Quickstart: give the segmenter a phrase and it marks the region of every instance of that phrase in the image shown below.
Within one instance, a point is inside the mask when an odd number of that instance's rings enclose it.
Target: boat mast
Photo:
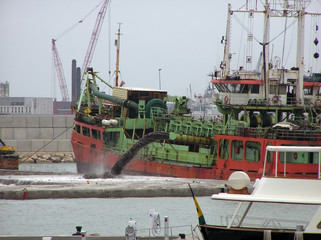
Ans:
[[[296,64],[299,69],[298,70],[298,82],[296,92],[297,100],[297,104],[302,106],[304,105],[303,96],[303,85],[304,65],[304,40],[305,40],[304,36],[304,32],[305,28],[304,29],[305,19],[305,7],[304,7],[302,2],[300,0],[298,3],[298,20],[297,41],[297,60]]]
[[[119,23],[119,26],[118,30],[116,43],[115,43],[117,51],[116,52],[116,66],[115,77],[116,75],[115,80],[115,86],[118,87],[118,83],[119,71],[119,60],[120,44],[120,29],[121,23]]]
[[[269,76],[269,65],[267,65],[269,62],[269,51],[270,31],[270,6],[268,0],[265,1],[264,21],[264,27],[263,44],[262,42],[263,50],[263,67],[262,71],[264,84],[263,94],[264,94],[263,98],[266,99],[268,98],[269,90],[269,80],[268,82]]]
[[[231,15],[232,13],[231,8],[231,4],[228,4],[227,24],[226,29],[225,41],[224,52],[224,59],[220,66],[222,70],[223,75],[222,78],[226,78],[226,76],[230,75],[230,62],[231,58],[230,49],[230,35]]]

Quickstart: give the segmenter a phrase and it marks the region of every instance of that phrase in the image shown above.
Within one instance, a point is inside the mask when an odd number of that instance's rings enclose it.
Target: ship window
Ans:
[[[251,93],[259,93],[259,85],[255,84],[253,84],[251,88]]]
[[[269,151],[266,152],[267,156],[267,162],[272,162],[273,158],[273,152]],[[268,143],[267,146],[272,146],[272,143]]]
[[[225,92],[224,88],[219,84],[214,84],[214,85],[219,92]]]
[[[82,132],[84,136],[86,136],[90,137],[90,132],[89,128],[85,127],[82,127]]]
[[[241,161],[243,158],[243,151],[244,153],[243,147],[244,149],[243,145],[243,141],[235,140],[233,140],[232,143],[232,150],[231,157],[232,155],[232,160],[236,160]]]
[[[304,88],[304,95],[313,95],[313,88],[311,87],[306,87],[308,88]]]
[[[241,91],[239,92],[244,93],[248,93],[249,91],[249,85],[245,84],[243,85],[241,85]]]
[[[223,139],[221,141],[220,139],[220,144],[219,155],[221,159],[227,160],[229,158],[229,154],[230,146],[229,140]]]
[[[103,137],[104,143],[108,146],[115,146],[117,144],[117,140],[119,137],[119,132],[103,132]]]
[[[276,91],[277,87],[278,86],[273,85],[271,86],[270,86],[269,90],[269,94],[276,94],[277,90]]]
[[[92,129],[92,138],[99,140],[101,139],[100,135],[100,131],[95,129]]]
[[[314,163],[318,163],[318,153],[316,153],[310,152],[312,153],[304,152],[290,152],[286,153],[286,163],[300,163],[307,164]],[[284,152],[280,152],[280,162],[283,163],[284,163],[285,154]]]
[[[80,125],[74,125],[74,129],[77,133],[81,133],[80,129],[81,129]]]
[[[246,143],[246,150],[245,154],[246,161],[251,162],[259,162],[260,158],[261,147],[260,144],[261,143],[249,141],[247,142]]]

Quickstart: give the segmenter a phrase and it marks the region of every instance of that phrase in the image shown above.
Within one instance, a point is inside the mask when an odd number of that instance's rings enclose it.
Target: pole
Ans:
[[[160,71],[163,69],[159,68],[158,71],[158,78],[159,90],[163,89],[162,88],[160,76]]]

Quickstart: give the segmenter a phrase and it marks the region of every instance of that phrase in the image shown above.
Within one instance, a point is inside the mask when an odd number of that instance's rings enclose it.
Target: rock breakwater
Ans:
[[[63,152],[65,153],[59,152],[60,153],[54,152],[39,152],[37,153],[19,153],[19,164],[24,163],[70,163],[74,163],[74,154],[71,152]]]

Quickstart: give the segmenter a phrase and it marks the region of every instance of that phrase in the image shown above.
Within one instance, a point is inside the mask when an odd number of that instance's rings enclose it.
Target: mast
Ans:
[[[230,61],[231,57],[230,50],[230,41],[231,15],[232,13],[231,8],[231,4],[228,4],[227,24],[226,29],[225,41],[224,52],[224,59],[220,66],[222,70],[223,75],[222,78],[226,78],[230,73]]]
[[[264,85],[263,94],[263,98],[266,99],[268,98],[269,90],[269,63],[269,51],[270,31],[270,6],[268,0],[265,1],[264,21],[264,33],[262,47],[263,45],[263,70],[262,70]]]
[[[304,105],[303,96],[303,85],[304,65],[304,42],[305,36],[304,38],[304,33],[305,27],[304,29],[305,19],[305,11],[304,6],[300,4],[298,11],[298,20],[297,41],[297,60],[296,64],[299,69],[298,72],[298,82],[297,86],[296,93],[297,104],[302,106]]]
[[[115,76],[116,74],[115,82],[115,86],[118,87],[118,83],[119,69],[119,60],[120,44],[120,29],[121,23],[119,23],[119,27],[118,30],[116,43],[115,43],[117,51],[115,52],[117,52],[116,59],[116,67]]]

